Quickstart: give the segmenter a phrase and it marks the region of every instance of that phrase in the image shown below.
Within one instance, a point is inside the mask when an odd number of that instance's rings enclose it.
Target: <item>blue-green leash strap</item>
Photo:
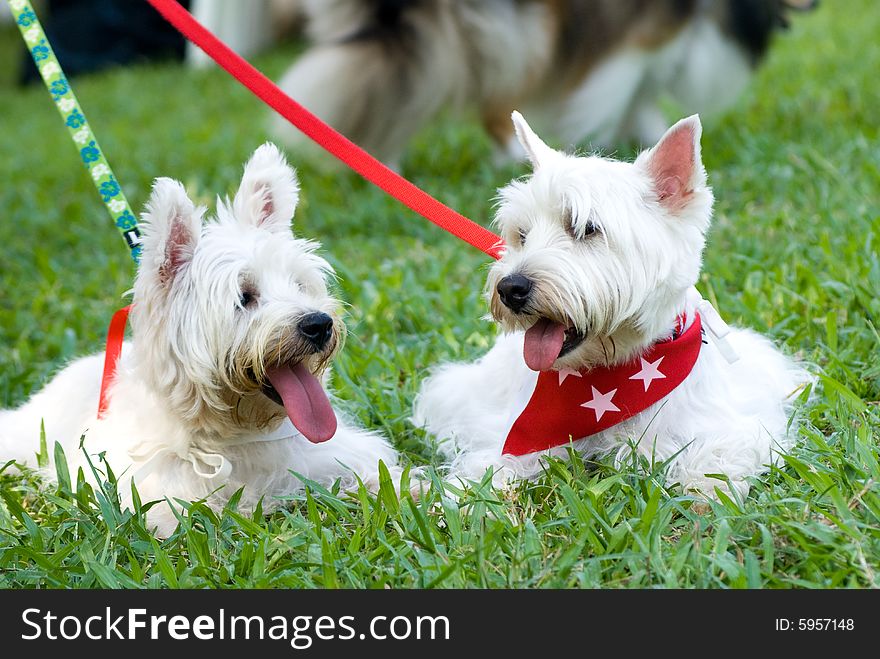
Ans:
[[[139,260],[141,249],[141,237],[137,225],[137,220],[92,131],[67,79],[55,55],[29,0],[6,0],[27,47],[83,161],[103,202],[125,241],[135,262]]]

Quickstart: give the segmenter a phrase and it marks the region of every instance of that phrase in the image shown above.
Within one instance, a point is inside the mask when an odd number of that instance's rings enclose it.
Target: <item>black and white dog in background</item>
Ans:
[[[817,0],[303,0],[311,46],[281,79],[282,89],[378,158],[396,166],[411,136],[443,108],[476,109],[502,156],[523,156],[510,128],[510,111],[519,107],[539,130],[543,130],[565,146],[588,140],[599,147],[632,140],[645,146],[655,143],[669,125],[657,105],[662,94],[669,94],[685,112],[710,115],[731,106],[768,50],[774,31],[788,25],[788,11],[814,8]],[[279,138],[297,146],[305,141],[301,133],[279,118],[274,129]]]

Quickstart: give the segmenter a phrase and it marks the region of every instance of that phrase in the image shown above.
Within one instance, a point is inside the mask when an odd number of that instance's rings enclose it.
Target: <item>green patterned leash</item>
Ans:
[[[120,231],[130,250],[132,258],[137,262],[141,252],[141,238],[136,218],[93,133],[66,77],[59,64],[29,0],[7,0],[23,38],[47,88],[79,152],[80,156],[116,226]]]

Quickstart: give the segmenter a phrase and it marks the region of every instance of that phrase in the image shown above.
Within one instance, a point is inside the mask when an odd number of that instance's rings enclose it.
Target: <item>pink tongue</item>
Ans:
[[[282,399],[288,415],[293,424],[310,442],[317,443],[327,441],[333,437],[337,428],[337,420],[328,398],[317,378],[301,363],[292,367],[284,366],[271,370],[267,374],[269,380]]]
[[[550,369],[558,357],[564,342],[565,328],[560,324],[547,319],[541,319],[526,331],[524,347],[524,358],[528,367],[535,371],[545,371]]]

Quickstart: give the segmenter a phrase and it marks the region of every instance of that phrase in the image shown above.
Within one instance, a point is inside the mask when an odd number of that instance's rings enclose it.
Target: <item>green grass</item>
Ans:
[[[111,482],[96,490],[75,474],[47,487],[34,477],[0,475],[0,587],[743,587],[864,587],[880,585],[880,409],[880,259],[878,255],[880,164],[879,124],[880,14],[873,0],[855,0],[843,8],[830,2],[796,21],[792,32],[781,36],[741,104],[704,131],[704,157],[718,201],[701,287],[729,320],[768,334],[821,372],[824,389],[804,410],[809,422],[783,467],[756,481],[748,500],[713,503],[708,511],[695,510],[692,498],[667,487],[651,465],[584,464],[579,458],[551,463],[546,475],[509,493],[478,484],[455,503],[436,486],[419,502],[398,498],[387,488],[376,497],[343,495],[315,487],[272,517],[244,517],[231,509],[220,516],[195,503],[174,536],[159,542],[144,529],[143,511],[120,511]],[[414,465],[435,461],[429,441],[408,420],[413,396],[427,368],[442,360],[475,358],[491,343],[493,331],[480,298],[487,258],[426,223],[352,174],[320,170],[291,156],[299,166],[304,195],[295,223],[299,234],[321,240],[341,276],[340,293],[350,305],[351,337],[336,369],[338,394],[363,424],[386,432]],[[107,322],[131,283],[132,266],[43,88],[14,90],[6,73],[0,82],[0,407],[18,404],[70,357],[100,349]],[[153,176],[178,177],[207,200],[234,187],[245,159],[266,135],[264,107],[221,72],[184,70],[169,65],[121,70],[75,80],[75,90],[133,205],[141,208]],[[480,223],[489,223],[494,189],[525,170],[491,168],[489,143],[474,122],[446,119],[422,133],[403,166],[414,182]],[[255,60],[271,76],[281,73],[296,50],[286,46]],[[12,53],[17,34],[0,31],[0,52]]]

